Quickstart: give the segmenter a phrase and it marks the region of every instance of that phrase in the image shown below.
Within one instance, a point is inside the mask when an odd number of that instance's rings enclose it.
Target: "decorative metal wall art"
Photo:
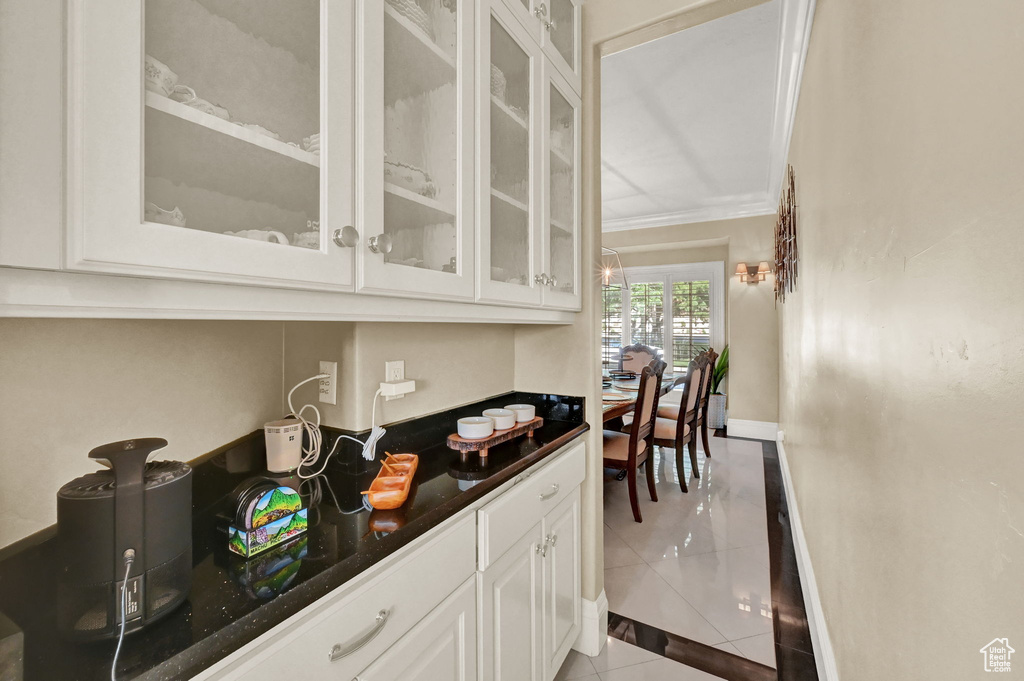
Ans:
[[[785,301],[786,294],[794,290],[797,276],[799,255],[797,241],[797,205],[795,195],[795,175],[792,165],[787,165],[787,181],[781,196],[775,233],[775,291],[776,303]]]

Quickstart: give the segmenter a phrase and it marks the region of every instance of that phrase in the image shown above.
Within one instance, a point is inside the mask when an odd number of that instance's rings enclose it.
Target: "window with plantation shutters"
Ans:
[[[672,358],[670,364],[675,371],[685,371],[689,362],[699,354],[709,349],[711,344],[710,281],[703,280],[693,281],[673,281],[671,290],[672,300],[672,320],[671,324],[672,348]]]
[[[640,343],[659,350],[673,372],[684,372],[690,361],[700,353],[712,347],[721,348],[724,344],[724,262],[624,269],[627,285],[615,284],[603,287],[604,312],[602,322],[602,361],[605,369],[617,367],[620,347]]]

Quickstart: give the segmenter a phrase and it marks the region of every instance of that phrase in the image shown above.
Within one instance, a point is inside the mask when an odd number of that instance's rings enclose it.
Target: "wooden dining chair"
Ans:
[[[700,397],[696,404],[696,413],[691,417],[699,431],[703,450],[707,458],[711,456],[708,433],[708,421],[707,414],[713,376],[714,368],[718,355],[712,348],[698,355],[697,359],[707,364],[702,376],[702,385],[700,389]],[[660,404],[657,416],[674,420],[678,419],[680,404]],[[699,472],[694,476],[699,478]],[[696,433],[693,438],[696,440]]]
[[[642,516],[639,508],[637,486],[637,469],[644,464],[649,494],[654,502],[658,501],[653,468],[650,458],[653,448],[653,428],[660,392],[661,379],[666,364],[659,360],[653,360],[649,366],[643,368],[640,374],[639,388],[633,416],[634,423],[638,426],[628,433],[607,430],[603,431],[603,467],[626,471],[628,493],[634,521],[642,523]]]
[[[621,358],[620,364],[623,371],[631,371],[639,373],[654,360],[659,358],[658,350],[642,344],[634,344],[621,348],[620,354]]]
[[[669,448],[675,451],[677,474],[682,493],[688,492],[687,477],[684,472],[684,461],[683,456],[684,448],[689,450],[692,473],[697,473],[696,444],[694,421],[698,399],[700,394],[702,378],[705,373],[706,359],[700,355],[698,358],[690,362],[688,367],[679,410],[675,419],[655,417],[653,444],[664,449]],[[625,430],[631,432],[633,424],[628,424]]]
[[[707,457],[711,457],[711,451],[709,446],[708,427],[708,408],[713,376],[718,355],[713,349],[709,349],[707,353],[707,366],[705,379],[698,410],[696,423],[699,428],[704,452]]]

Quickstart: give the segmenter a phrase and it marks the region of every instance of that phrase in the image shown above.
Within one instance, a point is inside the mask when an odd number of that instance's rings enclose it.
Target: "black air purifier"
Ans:
[[[82,476],[64,485],[57,494],[58,538],[62,568],[58,583],[58,627],[68,637],[81,640],[113,638],[120,633],[122,612],[121,589],[125,583],[126,567],[125,554],[134,555],[127,581],[126,633],[136,631],[168,614],[187,598],[192,576],[192,491],[191,468],[185,463],[169,461],[146,462],[151,453],[168,445],[162,438],[146,438],[106,444],[91,451],[89,457],[109,463],[111,469]]]

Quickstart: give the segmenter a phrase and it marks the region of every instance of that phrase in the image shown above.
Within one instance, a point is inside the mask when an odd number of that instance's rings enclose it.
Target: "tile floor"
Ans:
[[[606,476],[605,487],[605,587],[610,611],[775,668],[762,443],[712,437],[710,459],[698,452],[699,481],[689,478],[689,493],[679,490],[674,451],[656,452],[654,461],[659,501],[651,503],[642,474],[639,481],[640,507],[645,522],[636,524],[631,515],[625,483]],[[612,638],[599,658],[589,658],[572,652],[557,679],[683,681],[718,678]],[[690,476],[688,456],[683,473]]]

